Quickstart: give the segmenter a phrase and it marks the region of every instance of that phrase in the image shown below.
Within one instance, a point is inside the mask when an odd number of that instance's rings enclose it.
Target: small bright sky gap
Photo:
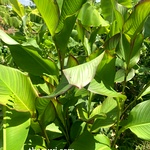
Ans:
[[[30,5],[31,1],[30,3],[30,0],[19,0],[21,4],[26,5]]]
[[[31,1],[30,3],[30,0],[19,0],[21,4],[26,5],[30,5]],[[100,2],[100,0],[96,0],[96,2]]]

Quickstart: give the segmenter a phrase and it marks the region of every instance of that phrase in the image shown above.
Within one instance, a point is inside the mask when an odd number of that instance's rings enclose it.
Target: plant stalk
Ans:
[[[40,127],[42,131],[43,135],[44,136],[48,147],[50,146],[50,141],[47,134],[45,128],[44,130],[39,120],[38,122]]]
[[[125,108],[122,114],[124,114],[132,104],[134,104],[141,96],[150,85],[150,80],[146,85],[141,91],[138,95],[139,96],[136,96],[132,102]]]
[[[115,138],[112,144],[112,147],[115,148],[115,145],[120,134],[119,133],[119,129],[120,119],[122,108],[121,104],[119,99],[115,100],[117,101],[118,111],[119,109],[118,113],[117,118],[116,133]]]
[[[90,116],[91,104],[93,96],[93,93],[90,92],[90,95],[88,101],[88,119]]]

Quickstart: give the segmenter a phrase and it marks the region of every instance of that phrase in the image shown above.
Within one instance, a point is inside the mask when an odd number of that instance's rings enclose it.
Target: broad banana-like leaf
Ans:
[[[141,32],[141,31],[143,27],[144,23],[149,15],[150,13],[150,0],[143,0],[139,2],[135,7],[133,11],[128,19],[125,23],[123,28],[123,32],[128,35],[132,38],[134,38],[135,37],[137,33]]]
[[[9,36],[4,32],[1,29],[0,32],[0,38],[3,42],[7,44],[10,49],[12,56],[15,62],[19,67],[25,71],[26,71],[34,75],[38,75],[39,76],[43,75],[43,73],[46,73],[52,75],[56,75],[57,77],[59,70],[58,72],[58,68],[55,63],[51,60],[45,59],[40,56],[38,52],[39,50],[36,48],[32,46],[23,46],[21,45]]]
[[[113,125],[115,122],[116,121],[119,110],[117,106],[117,104],[116,100],[112,99],[114,98],[108,97],[109,98],[105,99],[101,106],[100,110],[98,110],[102,113],[106,114],[106,118],[97,118],[94,122],[91,129],[92,132],[96,131],[101,128],[107,128]]]
[[[0,39],[4,42],[10,45],[14,45],[19,44],[19,43],[6,34],[4,31],[0,30]]]
[[[116,83],[120,83],[124,81],[125,77],[125,70],[123,69],[119,69],[116,73],[115,77],[115,81]],[[126,81],[130,81],[135,75],[135,70],[133,69],[131,69],[126,78]]]
[[[79,11],[82,6],[86,1],[87,0],[64,0],[63,3],[61,11],[61,14],[58,27],[57,28],[56,33],[54,39],[58,52],[61,56],[60,55],[61,59],[61,64],[63,67],[64,60],[63,60],[65,55],[68,41],[75,23],[78,11]]]
[[[9,3],[9,0],[0,0],[0,4],[3,5],[9,5],[10,1]]]
[[[90,150],[111,150],[109,146],[110,146],[110,142],[108,138],[107,137],[103,135],[97,136],[94,137],[92,134],[87,131],[85,131],[78,137],[80,138],[78,138],[70,145],[69,149],[74,149],[81,150],[85,149]]]
[[[67,80],[63,75],[62,78],[60,82],[55,91],[51,93],[51,94],[47,96],[43,96],[43,98],[49,98],[47,99],[52,98],[53,98],[63,94],[67,91],[73,86],[69,84]]]
[[[140,97],[140,98],[148,94],[150,94],[150,84],[149,87],[147,87]]]
[[[96,72],[95,79],[99,82],[104,81],[102,82],[108,86],[114,87],[112,86],[114,86],[115,70],[115,63],[116,59],[113,55],[109,54],[112,52],[106,50],[104,55],[103,59],[99,65]]]
[[[128,8],[131,8],[132,6],[133,1],[131,0],[118,0],[118,3]]]
[[[21,19],[22,19],[22,18],[25,14],[25,10],[23,5],[17,0],[9,0],[11,4],[13,9],[18,15]]]
[[[128,36],[123,34],[121,37],[121,39],[119,45],[119,51],[118,49],[117,53],[121,59],[122,58],[125,62],[126,64],[126,68],[127,66],[129,70],[130,69],[139,61],[140,53],[140,49],[142,45],[143,39],[143,35],[139,34],[137,35],[135,40],[132,42],[131,42],[129,37]]]
[[[60,11],[62,8],[63,0],[56,0],[58,4]]]
[[[62,108],[62,104],[60,103],[54,99],[50,100],[52,101],[55,107],[56,112],[58,117],[59,117],[60,120],[64,127],[66,125],[64,116],[62,111],[63,109]]]
[[[78,105],[77,108],[77,114],[80,120],[84,121],[85,122],[92,122],[95,118],[99,118],[103,120],[104,119],[106,119],[106,114],[104,114],[104,113],[100,111],[101,107],[95,107],[97,108],[92,111],[92,114],[89,115],[91,116],[88,116],[88,112],[84,109],[82,103]]]
[[[53,122],[56,116],[55,109],[53,104],[50,100],[42,98],[37,98],[36,101],[36,108],[38,112],[38,119],[40,123],[43,128],[44,130],[45,128],[48,124],[49,124]]]
[[[18,111],[27,112],[31,112],[29,113],[33,114],[35,110],[35,100],[37,96],[37,94],[28,76],[24,74],[20,71],[19,70],[8,67],[1,65],[0,66],[0,104],[4,105],[10,108],[10,109],[14,109]]]
[[[96,27],[101,26],[109,26],[108,22],[103,19],[100,15],[100,14],[96,9],[94,6],[89,3],[85,3],[79,13],[78,18],[80,20],[83,25],[88,26]]]
[[[79,87],[77,88],[81,88],[85,86],[91,82],[94,77],[98,66],[102,60],[102,59],[104,55],[104,51],[103,53],[99,55],[99,56],[92,60],[83,64],[73,67],[66,69],[63,70],[64,74],[65,75],[67,79],[70,84]]]
[[[112,23],[111,27],[111,31],[110,36],[112,36],[118,33],[122,30],[123,22],[123,15],[121,15],[122,9],[124,8],[121,8],[117,5],[120,5],[114,0],[101,0],[101,4],[102,12],[103,15],[105,20],[107,20],[111,23]],[[121,10],[121,12],[118,11],[120,10],[116,8],[120,8]]]
[[[111,148],[110,140],[106,135],[102,134],[98,134],[94,136],[94,139],[100,142],[101,143],[96,144],[95,149],[96,150],[110,150],[111,149],[110,146]],[[105,146],[104,147],[104,145],[105,145]]]
[[[30,125],[31,121],[30,114],[26,112],[19,112],[12,110],[11,111],[7,109],[4,112],[3,130],[3,149],[8,150],[23,150],[24,144],[28,135],[29,129],[30,129]]]
[[[9,45],[10,50],[13,58],[15,62],[19,67],[25,71],[26,71],[34,75],[40,76],[44,74],[45,73],[50,75],[54,75],[58,76],[59,70],[58,72],[58,68],[54,61],[42,58],[37,51],[37,49],[35,47],[31,46],[12,45]]]
[[[148,100],[143,102],[142,102],[134,107],[131,111],[128,118],[127,123],[123,129],[127,129],[128,128],[135,134],[140,138],[146,140],[150,140],[150,110],[149,112],[150,104],[150,100]]]
[[[56,33],[60,32],[63,28],[64,24],[64,20],[68,17],[75,15],[80,9],[82,6],[86,1],[87,0],[64,0],[63,3],[62,7],[61,14],[58,27],[57,28]]]
[[[147,39],[145,38],[150,37],[150,16],[149,16],[144,25],[144,38]]]
[[[126,98],[126,96],[122,94],[117,92],[113,89],[110,87],[105,86],[105,84],[103,82],[99,83],[94,79],[93,79],[89,85],[88,88],[89,91],[94,93],[107,96],[112,97],[119,97],[123,99],[124,101]]]
[[[45,1],[38,0],[34,0],[34,4],[35,3],[45,22],[52,36],[54,36],[56,28],[57,28],[60,14],[58,5],[56,0],[43,0]]]

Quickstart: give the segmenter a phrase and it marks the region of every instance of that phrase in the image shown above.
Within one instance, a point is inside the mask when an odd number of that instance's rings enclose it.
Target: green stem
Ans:
[[[139,96],[136,96],[132,102],[125,108],[122,114],[123,114],[127,111],[129,107],[135,103],[141,96],[150,85],[150,80],[146,85],[141,91],[138,95]]]
[[[128,69],[125,70],[125,75],[123,83],[122,94],[126,93],[125,92],[126,85],[128,73]]]
[[[122,109],[121,104],[119,99],[115,100],[117,101],[118,111],[119,109],[118,113],[117,118],[116,133],[115,138],[112,144],[112,147],[115,148],[115,145],[120,134],[119,135],[119,130],[120,118]]]
[[[90,116],[90,112],[92,99],[93,97],[93,93],[90,92],[90,95],[88,101],[88,118]]]
[[[46,130],[45,130],[39,120],[38,122],[43,134],[43,138],[44,136],[48,147],[50,146],[50,141],[46,132]]]
[[[62,69],[63,71],[64,65],[64,56],[62,55],[60,50],[57,44],[55,43],[57,43],[54,37],[53,40],[55,44],[55,46],[57,50],[58,58],[61,72],[63,75]]]

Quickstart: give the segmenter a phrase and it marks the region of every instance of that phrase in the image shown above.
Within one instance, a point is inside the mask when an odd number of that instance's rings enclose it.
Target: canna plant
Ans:
[[[0,66],[0,101],[3,119],[1,124],[0,133],[0,148],[8,150],[33,149],[69,149],[80,150],[85,149],[89,150],[114,149],[121,148],[118,142],[125,132],[130,129],[136,136],[144,140],[150,140],[150,118],[149,112],[150,100],[142,97],[150,93],[150,81],[145,82],[140,92],[136,92],[131,96],[129,91],[130,85],[135,77],[139,60],[144,42],[150,35],[148,22],[150,11],[150,0],[135,1],[127,0],[102,0],[98,3],[88,0],[34,0],[36,7],[26,11],[17,0],[10,0],[13,9],[22,23],[20,34],[18,32],[11,35],[6,34],[4,31],[0,30],[1,45],[5,46],[10,53],[13,64],[7,63]]]

